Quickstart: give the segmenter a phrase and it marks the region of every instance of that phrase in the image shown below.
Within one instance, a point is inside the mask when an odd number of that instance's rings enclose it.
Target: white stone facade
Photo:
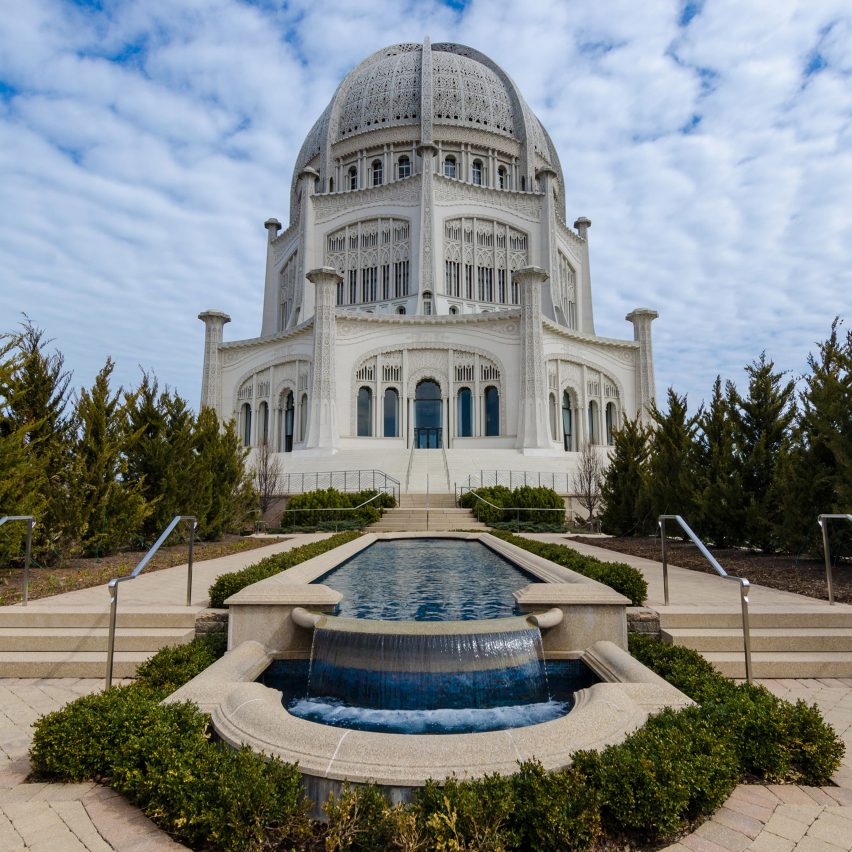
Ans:
[[[222,343],[225,315],[212,310],[200,315],[207,329],[201,403],[214,407],[221,418],[236,417],[248,445],[269,442],[289,470],[329,469],[332,454],[340,467],[400,469],[413,447],[442,446],[449,485],[482,466],[514,470],[569,470],[585,441],[605,447],[623,417],[645,412],[655,393],[650,328],[656,313],[642,307],[632,312],[633,340],[611,340],[594,335],[587,218],[565,225],[565,184],[553,142],[506,73],[480,52],[455,44],[433,44],[397,44],[373,54],[347,75],[309,134],[298,157],[292,185],[289,228],[268,219],[266,282],[260,337]]]

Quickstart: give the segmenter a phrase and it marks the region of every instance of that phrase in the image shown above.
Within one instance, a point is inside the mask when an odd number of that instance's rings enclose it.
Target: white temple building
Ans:
[[[201,404],[213,407],[222,419],[236,418],[246,446],[269,444],[288,473],[336,470],[380,470],[400,480],[403,490],[424,491],[424,476],[431,471],[433,490],[449,491],[483,469],[569,476],[586,441],[605,448],[622,418],[645,413],[655,395],[651,332],[655,311],[639,307],[626,317],[633,325],[631,339],[608,339],[595,334],[589,254],[589,219],[565,224],[566,184],[554,144],[508,75],[485,54],[458,44],[429,44],[397,44],[374,53],[348,74],[309,133],[298,156],[291,185],[289,227],[269,218],[263,315],[258,338],[223,342],[226,314],[211,309],[199,315],[206,327]]]

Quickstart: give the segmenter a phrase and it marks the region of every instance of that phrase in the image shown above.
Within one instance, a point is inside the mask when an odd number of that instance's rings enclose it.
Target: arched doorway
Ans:
[[[442,448],[442,399],[440,385],[432,379],[426,379],[418,383],[415,394],[414,405],[414,447],[419,448]]]
[[[563,439],[563,444],[566,451],[573,451],[573,438],[572,407],[570,395],[567,390],[563,392],[562,407]]]
[[[282,448],[284,452],[292,452],[293,448],[294,430],[294,417],[295,409],[293,393],[288,391],[285,397],[283,411],[283,423]]]

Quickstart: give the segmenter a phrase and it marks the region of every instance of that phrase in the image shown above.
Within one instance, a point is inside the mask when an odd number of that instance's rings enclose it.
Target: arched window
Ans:
[[[592,400],[589,404],[588,411],[588,438],[590,443],[595,444],[599,444],[598,421],[598,407],[596,401]]]
[[[334,192],[334,179],[333,177],[329,179],[329,190],[330,192]]]
[[[483,170],[482,161],[478,160],[474,160],[472,164],[472,182],[476,185],[482,185],[483,179]]]
[[[606,404],[605,413],[606,439],[606,444],[611,447],[614,443],[614,431],[616,427],[616,413],[615,404],[611,402]]]
[[[485,389],[484,399],[485,403],[485,436],[497,436],[500,434],[499,411],[499,391],[495,386],[490,386]]]
[[[573,430],[571,398],[569,392],[564,390],[562,400],[562,416],[563,444],[565,451],[573,451]]]
[[[457,173],[456,168],[456,159],[452,156],[446,156],[444,162],[444,174],[446,177],[455,178]]]
[[[378,159],[372,162],[371,171],[372,169],[372,186],[380,186],[383,182],[383,168],[382,161]]]
[[[399,437],[399,396],[398,391],[394,388],[386,388],[384,395],[383,415],[384,425],[383,433],[385,437]]]
[[[293,448],[294,432],[294,419],[295,411],[294,396],[292,391],[286,392],[283,410],[283,439],[282,443],[284,452],[292,452]]]
[[[554,393],[549,393],[549,410],[550,428],[553,441],[559,441],[558,423],[556,397]]]
[[[501,190],[506,188],[506,181],[507,173],[505,167],[498,167],[498,186]]]
[[[471,437],[473,434],[473,417],[472,394],[470,388],[464,387],[459,390],[457,395],[458,417],[458,423],[457,428],[459,437]]]
[[[525,176],[521,176],[521,189],[522,191],[526,191],[526,183]]]
[[[306,393],[304,393],[301,398],[300,407],[300,427],[299,434],[301,442],[306,440],[308,409],[308,397]]]
[[[397,307],[396,312],[399,315],[405,315],[406,313],[406,309],[404,306],[401,306]]]
[[[243,444],[245,447],[251,446],[251,431],[252,415],[250,403],[246,403],[242,406],[241,417]]]
[[[349,190],[358,190],[358,172],[356,166],[351,166],[348,172],[349,182]]]
[[[424,291],[423,296],[423,313],[428,316],[433,314],[433,310],[432,295],[431,291]]]
[[[449,309],[449,313],[452,315],[457,315],[458,313],[458,307],[454,305],[451,305]]]
[[[372,436],[372,390],[368,387],[361,387],[358,392],[357,405],[357,436]]]
[[[266,401],[260,403],[259,410],[259,423],[260,431],[258,443],[263,445],[268,443],[269,427],[269,407]]]
[[[411,176],[411,162],[408,156],[400,156],[398,163],[398,175],[400,179],[407,178]]]

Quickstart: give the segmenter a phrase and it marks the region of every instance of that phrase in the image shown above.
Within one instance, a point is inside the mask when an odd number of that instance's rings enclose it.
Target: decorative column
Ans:
[[[543,167],[537,171],[536,175],[539,181],[540,190],[543,195],[542,208],[542,225],[540,235],[540,265],[548,274],[550,283],[544,288],[549,297],[544,304],[545,308],[544,312],[546,316],[556,321],[556,317],[554,313],[554,305],[559,303],[558,293],[558,271],[556,262],[555,225],[555,217],[553,191],[553,181],[557,176],[555,170],[549,167]]]
[[[312,168],[306,167],[299,174],[298,183],[301,193],[301,199],[299,211],[299,233],[298,266],[300,274],[297,279],[292,322],[296,324],[303,322],[310,318],[314,310],[313,289],[305,286],[305,278],[315,262],[314,249],[315,220],[313,202],[314,191],[319,174]]]
[[[280,282],[276,281],[275,268],[275,252],[273,248],[273,243],[282,227],[281,223],[276,218],[270,218],[263,224],[268,231],[265,283],[261,336],[271,335],[278,331],[278,318],[280,310]]]
[[[582,249],[582,267],[580,279],[577,283],[577,314],[578,330],[589,335],[595,335],[591,293],[589,245],[588,247],[588,230],[591,226],[591,220],[586,217],[580,217],[574,223],[574,227],[584,242]]]
[[[420,235],[420,281],[417,305],[417,312],[422,314],[422,304],[423,292],[427,290],[433,292],[433,312],[437,304],[435,282],[435,275],[433,241],[433,158],[437,152],[437,147],[430,143],[421,143],[417,148],[417,153],[421,158],[422,165]]]
[[[230,316],[223,312],[215,310],[209,310],[199,314],[198,318],[205,323],[205,337],[200,408],[209,407],[219,412],[219,406],[221,387],[221,375],[219,353],[219,347],[223,339],[223,326],[231,320]]]
[[[634,328],[634,339],[639,345],[638,356],[635,365],[635,377],[637,404],[637,412],[640,416],[643,424],[651,425],[650,408],[651,402],[656,402],[655,379],[653,361],[651,322],[659,316],[657,311],[647,308],[637,308],[627,315],[625,319],[632,323]]]
[[[308,272],[306,277],[315,287],[315,298],[313,340],[313,358],[309,422],[307,432],[306,449],[320,450],[329,453],[336,453],[339,442],[336,413],[335,351],[336,333],[336,286],[344,279],[331,267],[322,267]]]
[[[546,374],[543,344],[542,315],[542,286],[548,277],[547,272],[539,267],[526,267],[515,272],[514,277],[518,283],[521,295],[521,362],[520,366],[521,394],[516,447],[526,454],[534,454],[538,451],[552,449],[547,424],[548,416]]]

